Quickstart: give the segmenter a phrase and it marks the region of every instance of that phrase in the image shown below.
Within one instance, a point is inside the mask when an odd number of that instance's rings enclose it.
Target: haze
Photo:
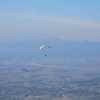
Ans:
[[[91,0],[62,0],[64,1],[60,0],[0,0],[0,41],[22,40],[24,40],[32,38],[40,38],[44,36],[47,37],[55,37],[66,40],[81,40],[96,41],[100,41],[100,0],[95,0],[97,1]]]

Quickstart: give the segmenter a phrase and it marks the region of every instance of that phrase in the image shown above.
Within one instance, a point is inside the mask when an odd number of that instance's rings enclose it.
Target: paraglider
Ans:
[[[28,70],[24,68],[20,68],[19,71],[21,72],[28,73],[29,71]],[[25,77],[23,75],[20,77]]]
[[[40,46],[39,50],[40,48],[40,50],[44,48],[47,48],[52,49],[50,48],[52,47],[43,45],[41,46]],[[46,58],[46,55],[45,56]]]

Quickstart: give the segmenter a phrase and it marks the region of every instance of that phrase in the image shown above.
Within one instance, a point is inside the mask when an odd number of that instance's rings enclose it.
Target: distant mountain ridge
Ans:
[[[43,39],[35,39],[31,40],[17,41],[4,42],[0,42],[0,60],[18,59],[39,59],[43,57],[44,57],[45,53],[47,56],[47,58],[65,58],[63,59],[70,58],[87,58],[100,57],[100,42],[96,42],[82,41],[74,41],[62,40],[55,38],[45,38]],[[51,46],[51,50],[47,49],[39,50],[39,47],[42,45],[49,45]]]

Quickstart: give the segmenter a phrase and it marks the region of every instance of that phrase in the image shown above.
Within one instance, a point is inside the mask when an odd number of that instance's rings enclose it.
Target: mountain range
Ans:
[[[4,60],[17,59],[29,59],[27,60],[34,59],[39,59],[46,57],[44,56],[45,54],[47,59],[48,58],[59,58],[63,59],[72,58],[96,58],[100,57],[100,44],[99,40],[98,42],[82,41],[77,41],[63,40],[56,38],[42,38],[40,39],[34,39],[17,41],[1,42],[0,43],[0,60]],[[47,45],[51,46],[51,49],[47,48],[44,48],[41,50],[38,48],[42,45]]]

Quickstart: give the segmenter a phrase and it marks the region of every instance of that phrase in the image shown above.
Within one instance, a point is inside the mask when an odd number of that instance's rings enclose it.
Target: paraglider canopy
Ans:
[[[50,46],[43,46],[45,45],[39,47],[41,48],[38,49],[41,49],[45,47],[52,49],[51,48]]]

